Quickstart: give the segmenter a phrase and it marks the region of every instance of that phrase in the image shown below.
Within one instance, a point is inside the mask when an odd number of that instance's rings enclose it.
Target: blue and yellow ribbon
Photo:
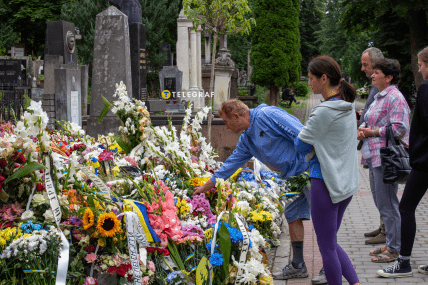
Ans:
[[[127,199],[123,199],[123,207],[124,211],[134,211],[138,216],[140,220],[143,229],[146,235],[148,243],[149,242],[161,242],[159,238],[151,226],[149,222],[149,220],[146,207],[145,206],[142,202],[140,202],[133,200]]]

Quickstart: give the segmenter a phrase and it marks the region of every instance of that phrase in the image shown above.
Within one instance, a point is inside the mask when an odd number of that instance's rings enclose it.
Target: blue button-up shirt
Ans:
[[[297,176],[308,169],[309,165],[305,160],[303,155],[298,154],[295,150],[294,145],[294,140],[298,135],[303,127],[299,120],[285,111],[277,107],[262,104],[256,108],[250,111],[250,119],[251,123],[248,129],[243,132],[240,137],[237,146],[232,155],[228,158],[220,169],[212,176],[211,181],[215,184],[217,178],[228,179],[237,169],[245,164],[250,159],[254,156],[263,163],[268,166],[281,171],[280,176],[281,179],[288,179],[293,176]]]

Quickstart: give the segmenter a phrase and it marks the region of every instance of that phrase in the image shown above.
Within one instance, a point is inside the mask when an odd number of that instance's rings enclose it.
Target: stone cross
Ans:
[[[210,30],[206,29],[204,32],[205,42],[205,64],[210,64],[211,62],[211,34]]]

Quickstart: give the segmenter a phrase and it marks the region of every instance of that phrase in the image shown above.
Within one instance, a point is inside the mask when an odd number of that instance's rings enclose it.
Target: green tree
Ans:
[[[256,24],[254,18],[245,18],[244,15],[251,11],[249,6],[247,0],[231,0],[227,1],[221,0],[183,0],[184,13],[188,18],[192,20],[195,29],[200,25],[204,25],[205,29],[209,29],[213,34],[213,47],[211,63],[211,70],[210,93],[212,93],[214,88],[214,79],[215,59],[217,44],[218,34],[224,33],[233,34],[239,33],[243,34],[246,33],[248,34],[252,24]],[[209,112],[208,119],[208,134],[207,139],[209,143],[211,140],[211,130],[212,112]],[[212,96],[209,97],[208,105],[212,108]]]
[[[243,35],[237,34],[235,35],[233,34],[227,37],[227,47],[231,52],[231,58],[235,63],[237,68],[243,68],[248,72],[247,68],[248,58],[248,45],[251,41],[251,37],[247,35]]]
[[[365,73],[361,71],[361,64],[360,60],[362,52],[369,47],[370,42],[372,42],[374,33],[371,28],[366,31],[353,31],[347,32],[345,28],[338,24],[345,9],[341,4],[341,0],[332,0],[327,3],[325,10],[325,15],[321,23],[321,30],[315,32],[317,39],[316,45],[319,45],[320,53],[332,56],[337,61],[341,67],[342,71],[352,78],[353,81],[357,81],[362,85],[365,83],[370,83],[370,79],[366,77]]]
[[[301,69],[304,75],[307,71],[308,61],[315,56],[320,54],[320,50],[318,45],[316,42],[316,36],[315,32],[321,30],[321,21],[323,18],[324,13],[323,9],[324,4],[319,1],[313,0],[302,0],[300,10],[299,22],[300,40],[301,46],[300,50],[302,58],[301,63]]]
[[[61,6],[67,1],[65,0],[48,0],[44,1],[34,0],[0,0],[0,18],[2,23],[0,25],[0,31],[2,34],[0,41],[0,50],[4,50],[4,48],[9,48],[17,38],[19,34],[20,41],[25,44],[26,53],[36,56],[43,56],[44,50],[46,27],[46,21],[54,21],[59,19]],[[3,35],[5,29],[7,34]]]
[[[146,25],[146,45],[148,64],[148,68],[157,72],[161,70],[163,62],[167,59],[166,53],[159,52],[161,45],[165,42],[170,43],[174,51],[177,38],[177,20],[181,7],[181,0],[159,0],[155,1],[151,0],[139,0],[142,8],[142,23]]]
[[[301,56],[300,52],[299,19],[300,0],[259,0],[254,11],[257,24],[253,32],[252,43],[252,49],[250,54],[253,71],[251,78],[252,82],[261,86],[270,88],[270,105],[278,106],[279,96],[279,87],[288,85],[286,83],[297,81],[301,71],[300,66]]]
[[[377,1],[365,0],[345,0],[342,5],[347,8],[342,15],[341,22],[348,31],[360,31],[370,29],[378,31],[381,35],[385,33],[390,34],[386,40],[390,42],[400,42],[404,45],[403,38],[406,37],[407,43],[406,49],[410,51],[410,61],[404,62],[400,61],[403,70],[408,69],[407,65],[410,64],[410,68],[413,72],[413,76],[416,87],[419,87],[423,80],[421,76],[418,72],[417,61],[417,55],[418,51],[428,44],[428,36],[426,32],[428,27],[426,1],[420,0],[405,1],[397,0],[381,0]],[[394,30],[393,21],[390,16],[395,14],[396,20],[402,24],[394,27],[400,28]],[[404,46],[398,50],[403,51]],[[387,50],[389,54],[393,50]]]

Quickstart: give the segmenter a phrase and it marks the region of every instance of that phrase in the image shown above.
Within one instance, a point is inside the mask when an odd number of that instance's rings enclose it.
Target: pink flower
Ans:
[[[122,259],[120,258],[120,254],[118,253],[112,258],[114,262],[118,265],[121,265],[122,263]]]
[[[84,281],[83,285],[98,285],[97,280],[95,278],[91,277],[86,277],[85,282]]]
[[[136,158],[125,157],[124,159],[129,163],[132,165],[136,166],[137,168],[138,166],[135,159]]]
[[[142,284],[145,285],[147,285],[149,281],[149,277],[147,276],[145,276],[142,280]]]
[[[97,257],[95,253],[92,253],[88,254],[85,258],[85,259],[88,263],[92,263],[96,260],[96,256]]]
[[[151,261],[149,261],[147,266],[147,270],[148,269],[153,272],[155,271],[155,266],[153,262]]]

